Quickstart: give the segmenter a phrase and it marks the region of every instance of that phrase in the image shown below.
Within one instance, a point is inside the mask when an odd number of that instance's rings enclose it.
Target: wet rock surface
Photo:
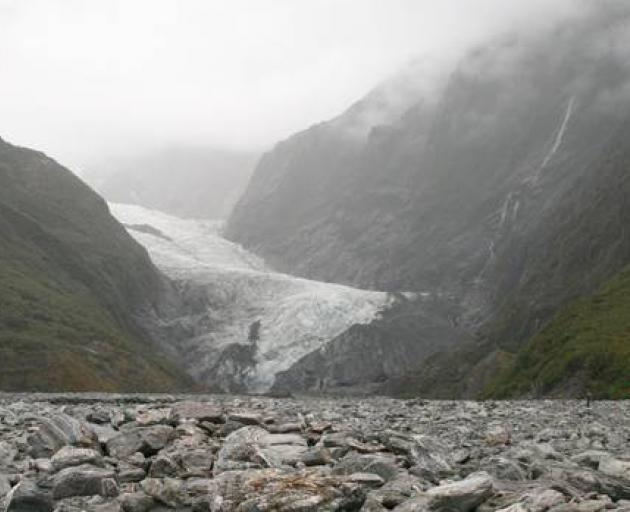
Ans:
[[[630,410],[626,402],[596,402],[589,407],[577,401],[468,402],[374,399],[279,398],[223,396],[89,395],[0,395],[0,510],[62,512],[141,512],[175,510],[195,512],[332,511],[462,512],[475,511],[544,512],[630,510]]]

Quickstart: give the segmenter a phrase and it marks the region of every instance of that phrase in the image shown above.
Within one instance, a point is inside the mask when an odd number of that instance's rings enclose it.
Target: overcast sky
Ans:
[[[141,151],[162,145],[183,144],[262,149],[298,130],[336,115],[413,58],[420,57],[449,61],[466,47],[498,33],[563,16],[571,11],[572,0],[117,0],[0,0],[0,136],[11,142],[41,149],[77,171],[108,153]]]

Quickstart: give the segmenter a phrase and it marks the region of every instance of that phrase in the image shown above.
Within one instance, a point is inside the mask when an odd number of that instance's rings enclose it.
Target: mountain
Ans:
[[[14,146],[0,140],[0,322],[0,390],[77,391],[163,391],[190,388],[191,381],[177,366],[166,346],[161,346],[149,335],[163,309],[166,314],[177,299],[171,284],[154,267],[145,251],[110,214],[106,202],[69,171],[42,153]]]
[[[294,135],[263,156],[246,191],[227,223],[226,236],[261,255],[276,268],[308,277],[391,291],[402,290],[427,293],[444,304],[441,308],[458,332],[444,331],[447,349],[438,354],[413,355],[418,367],[402,375],[389,371],[379,377],[382,388],[398,394],[421,393],[437,396],[477,396],[485,392],[498,371],[522,359],[523,346],[538,346],[536,335],[571,303],[592,294],[630,262],[630,238],[625,234],[630,210],[628,179],[630,120],[629,9],[620,2],[606,2],[551,29],[502,38],[468,53],[434,94],[404,92],[405,108],[397,101],[389,116],[371,113],[387,111],[396,91],[388,85],[378,88],[337,118]],[[347,339],[396,362],[402,348],[414,342],[390,324],[377,342],[369,326]],[[303,362],[319,382],[329,382],[331,365],[350,373],[353,358],[341,356],[346,342],[338,340],[317,355],[318,364]],[[573,377],[565,370],[542,393],[558,390]],[[430,338],[418,328],[414,343],[423,344]],[[370,327],[382,332],[388,313]],[[518,385],[510,389],[504,379],[498,388],[524,392]]]
[[[111,156],[89,165],[84,178],[109,201],[121,203],[136,204],[186,218],[225,219],[247,184],[259,155],[250,152],[176,146],[154,150],[148,153],[131,156]]]

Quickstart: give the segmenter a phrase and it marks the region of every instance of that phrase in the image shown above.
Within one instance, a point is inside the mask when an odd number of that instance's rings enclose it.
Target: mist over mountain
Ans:
[[[255,152],[179,146],[147,151],[137,155],[119,156],[111,155],[89,166],[84,173],[84,178],[109,201],[121,203],[135,204],[162,211],[186,218],[225,219],[247,185],[258,157]]]
[[[587,295],[630,262],[630,248],[624,227],[629,213],[626,198],[630,108],[628,52],[629,15],[627,7],[611,1],[544,31],[501,37],[468,53],[436,91],[414,98],[405,92],[409,105],[388,110],[387,94],[377,89],[339,117],[310,128],[282,142],[262,157],[246,192],[229,219],[226,235],[263,256],[279,269],[309,277],[377,289],[423,291],[449,304],[453,323],[477,340],[474,345],[459,343],[467,352],[432,359],[432,371],[418,364],[417,375],[398,387],[399,391],[457,396],[482,393],[487,379],[573,299]],[[545,392],[551,392],[586,371],[596,353],[566,347],[578,355],[550,375],[537,375]],[[320,361],[314,369],[314,380],[332,389],[349,383],[332,375]],[[341,361],[335,348],[318,356],[340,367],[350,366],[362,347],[353,337],[355,348]],[[416,343],[423,338],[419,330],[415,341],[404,337],[380,335],[385,360],[397,344]],[[297,363],[295,375],[308,371]],[[357,120],[369,120],[356,130]]]

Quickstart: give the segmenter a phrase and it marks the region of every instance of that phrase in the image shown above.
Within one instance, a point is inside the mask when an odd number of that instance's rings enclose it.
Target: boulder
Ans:
[[[596,493],[610,496],[613,500],[630,499],[630,481],[626,479],[579,467],[573,467],[555,466],[548,469],[548,477],[559,482],[565,482],[569,488],[573,489],[577,492],[588,493],[594,492]]]
[[[174,477],[178,475],[180,469],[177,463],[169,456],[165,454],[158,454],[151,464],[149,472],[149,476],[153,478]]]
[[[241,428],[228,436],[218,454],[214,469],[215,475],[227,470],[238,470],[254,468],[277,468],[287,465],[295,465],[308,449],[307,443],[301,436],[294,434],[271,434],[259,427],[250,426]]]
[[[154,408],[141,411],[136,415],[135,421],[138,426],[148,426],[162,424],[171,425],[174,421],[173,412],[171,408]]]
[[[55,453],[51,460],[52,466],[55,471],[59,471],[65,468],[85,464],[91,464],[97,466],[103,466],[103,460],[101,454],[95,450],[88,448],[77,448],[69,446],[65,446]]]
[[[209,447],[205,448],[193,448],[179,449],[171,454],[173,458],[181,468],[182,476],[189,477],[210,477],[214,459],[213,454]]]
[[[224,423],[225,419],[223,411],[219,408],[207,402],[179,402],[173,408],[173,415],[175,420],[180,421],[187,419],[193,419],[200,422],[205,421],[211,423]]]
[[[387,482],[379,490],[371,491],[368,495],[369,501],[368,505],[373,509],[381,506],[387,510],[392,509],[421,494],[424,489],[423,482],[416,477],[403,472],[400,472],[395,478]]]
[[[0,474],[0,499],[7,495],[11,490],[12,487],[8,477],[4,474]]]
[[[52,496],[47,492],[38,487],[34,481],[24,479],[14,487],[8,494],[5,501],[6,505],[6,512],[52,512],[54,507]]]
[[[36,430],[29,436],[27,440],[29,446],[28,453],[34,458],[49,458],[63,446],[97,447],[97,442],[95,434],[88,425],[64,413],[58,413],[48,417],[39,417]]]
[[[328,449],[322,447],[318,447],[307,451],[301,456],[301,461],[306,467],[326,465],[331,463],[333,459]]]
[[[11,443],[7,441],[0,441],[0,460],[3,464],[7,464],[13,461],[17,455],[18,451],[16,447]]]
[[[406,435],[399,432],[390,431],[386,431],[381,434],[380,439],[383,444],[387,449],[395,454],[404,456],[410,468],[410,473],[420,477],[430,482],[436,483],[441,479],[453,475],[453,470],[448,460],[447,451],[445,447],[438,441],[426,436],[416,436]]]
[[[154,508],[155,500],[143,492],[134,492],[132,493],[128,493],[121,495],[120,501],[123,512],[147,512]]]
[[[490,425],[487,429],[485,435],[485,439],[486,443],[490,446],[503,446],[511,444],[511,430],[504,424],[496,423]]]
[[[177,509],[189,503],[183,484],[182,480],[167,477],[162,479],[154,478],[148,478],[142,481],[140,485],[145,494],[149,496],[159,503],[171,508]]]
[[[286,472],[276,469],[263,469],[265,470],[226,471],[210,482],[211,510],[219,510],[226,512],[264,510],[278,512],[320,511],[335,512],[358,510],[365,500],[366,492],[361,485],[348,481],[346,477],[334,477],[314,471],[294,472]]]
[[[598,470],[607,475],[628,479],[630,479],[630,461],[619,460],[609,455],[601,457],[598,464]]]
[[[556,506],[564,504],[567,500],[565,495],[553,489],[546,489],[532,494],[525,500],[532,512],[544,512]]]
[[[393,456],[384,454],[358,454],[354,452],[350,452],[336,464],[333,470],[333,474],[345,474],[347,475],[358,472],[364,472],[376,474],[386,481],[393,479],[401,470]]]
[[[233,421],[240,423],[244,425],[259,425],[262,423],[262,419],[261,415],[253,412],[233,412],[228,415],[228,420]]]
[[[463,480],[438,486],[430,489],[426,493],[430,510],[442,510],[452,512],[468,512],[473,510],[493,495],[493,480],[491,476],[484,472],[480,472],[471,475]]]
[[[166,425],[155,425],[148,427],[136,427],[122,432],[108,441],[106,445],[109,455],[121,459],[128,457],[136,452],[140,452],[147,456],[153,455],[166,446],[170,440],[173,432],[173,428]]]
[[[115,476],[114,470],[87,465],[82,466],[70,467],[63,469],[54,476],[52,482],[53,492],[53,496],[56,500],[76,496],[89,496],[93,495],[112,496],[112,482]]]

